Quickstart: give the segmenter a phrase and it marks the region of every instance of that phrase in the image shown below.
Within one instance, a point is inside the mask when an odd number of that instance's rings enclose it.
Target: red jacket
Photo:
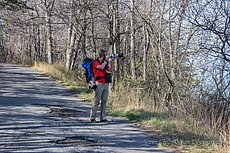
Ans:
[[[94,78],[96,82],[100,82],[101,83],[106,84],[106,79],[104,78],[106,73],[106,69],[107,70],[111,67],[108,65],[107,64],[103,70],[102,69],[98,69],[97,66],[102,64],[99,60],[95,60],[93,63],[92,68],[93,68]]]

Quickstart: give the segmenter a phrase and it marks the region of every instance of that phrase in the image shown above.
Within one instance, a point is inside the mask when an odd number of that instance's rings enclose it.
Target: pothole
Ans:
[[[76,117],[80,115],[81,112],[82,114],[82,111],[70,109],[64,108],[49,108],[51,109],[50,116],[55,117]]]
[[[45,107],[49,107],[48,108],[54,107],[63,108],[65,106],[61,105],[57,105],[45,104],[41,104],[37,103],[39,104],[30,104],[33,105]]]
[[[85,111],[73,109],[64,108],[64,106],[62,105],[57,105],[41,104],[33,104],[31,105],[35,105],[49,108],[50,110],[50,112],[48,114],[49,116],[54,117],[77,117],[81,115],[79,114],[81,114]]]
[[[74,144],[72,143],[79,145],[98,145],[104,143],[102,142],[89,137],[83,136],[74,136],[72,137],[65,137],[64,139],[58,140],[55,141],[56,144]]]

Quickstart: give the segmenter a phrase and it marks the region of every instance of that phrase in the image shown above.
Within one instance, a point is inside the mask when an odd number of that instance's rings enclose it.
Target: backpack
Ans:
[[[98,77],[97,77],[93,79],[92,79],[94,76],[92,65],[95,60],[91,58],[85,58],[82,63],[82,66],[85,70],[85,74],[86,82],[89,83],[91,82],[89,81],[94,81],[98,80],[102,78],[105,78],[107,83],[111,83],[112,81],[112,74],[110,73],[106,73],[106,76]]]
[[[94,75],[93,74],[92,65],[94,61],[94,59],[90,58],[85,58],[82,63],[82,67],[85,69],[85,73],[86,81],[88,84],[92,79]]]

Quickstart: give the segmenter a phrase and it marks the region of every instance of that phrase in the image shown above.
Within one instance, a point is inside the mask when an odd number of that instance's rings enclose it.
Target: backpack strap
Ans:
[[[94,81],[95,81],[105,78],[105,76],[99,76],[95,78],[94,77]]]

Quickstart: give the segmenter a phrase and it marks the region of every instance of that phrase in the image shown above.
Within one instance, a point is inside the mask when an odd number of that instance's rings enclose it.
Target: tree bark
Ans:
[[[135,62],[135,39],[134,24],[134,0],[131,0],[131,17],[130,24],[131,36],[130,49],[131,59],[130,57],[131,66],[131,70],[132,78],[135,79],[136,77]]]
[[[68,35],[67,46],[66,53],[65,66],[68,71],[70,68],[71,59],[72,55],[72,50],[71,43],[73,39],[72,36],[73,38],[73,25],[71,20],[70,23],[68,31]]]
[[[53,0],[53,1],[47,4],[47,2],[45,2],[46,4],[46,12],[45,16],[46,20],[46,27],[47,43],[47,54],[48,62],[49,64],[53,64],[53,57],[52,50],[53,52],[52,47],[52,32],[51,19],[51,15],[55,0]]]

